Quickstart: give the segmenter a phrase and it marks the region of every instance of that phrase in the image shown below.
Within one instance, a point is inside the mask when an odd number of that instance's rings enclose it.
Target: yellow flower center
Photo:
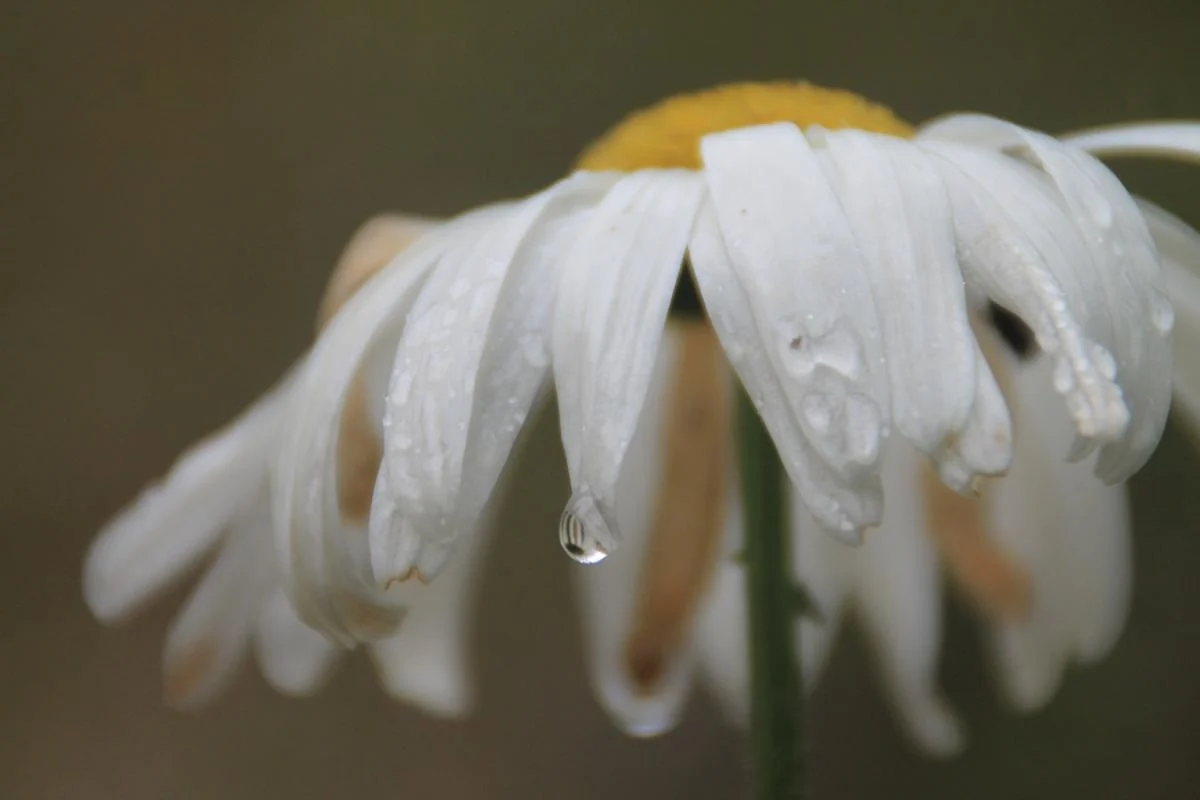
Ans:
[[[889,109],[846,91],[829,89],[802,82],[733,84],[669,98],[651,107],[633,113],[591,145],[581,156],[576,166],[580,169],[599,171],[611,170],[628,172],[648,168],[681,168],[696,169],[700,167],[699,141],[707,134],[743,127],[780,122],[791,122],[802,128],[819,125],[829,129],[851,128],[908,138],[914,130]]]

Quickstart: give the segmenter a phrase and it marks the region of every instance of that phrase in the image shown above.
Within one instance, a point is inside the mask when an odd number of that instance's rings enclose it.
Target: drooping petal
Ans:
[[[1194,430],[1200,431],[1200,234],[1183,221],[1145,200],[1139,200],[1139,206],[1162,259],[1164,282],[1173,307],[1174,324],[1173,337],[1173,389],[1175,398]]]
[[[291,383],[287,378],[230,424],[192,447],[181,456],[164,479],[146,489],[141,496],[105,526],[93,544],[84,565],[84,595],[90,609],[100,619],[111,622],[125,616],[199,560],[217,540],[222,530],[238,511],[252,502],[264,479],[272,447],[276,444]]]
[[[1052,696],[1070,659],[1092,661],[1107,653],[1122,628],[1128,607],[1131,575],[1128,511],[1123,487],[1106,487],[1091,479],[1086,465],[1065,463],[1055,455],[1072,437],[1071,424],[1050,388],[1052,365],[1044,358],[1031,363],[1012,366],[1017,455],[1011,472],[994,486],[989,506],[992,532],[997,542],[1031,573],[1033,583],[1032,604],[1027,619],[998,622],[994,638],[1001,682],[1009,701],[1022,710],[1040,707]]]
[[[734,476],[729,512],[726,516],[727,553],[715,572],[697,623],[697,651],[702,674],[730,717],[740,724],[747,724],[750,706],[750,683],[746,569],[740,559],[743,520],[740,494],[736,487],[736,470],[731,470]],[[851,581],[850,567],[859,550],[827,535],[793,489],[789,510],[792,559],[796,577],[813,607],[803,613],[797,608],[796,632],[802,680],[810,692],[818,683],[841,626]]]
[[[563,544],[578,549],[577,560],[596,560],[616,547],[621,536],[615,528],[617,478],[641,414],[670,303],[704,185],[694,173],[681,170],[646,170],[622,176],[590,217],[564,261],[555,302],[552,350],[562,435],[573,492],[560,527],[579,531],[580,542]]]
[[[690,688],[692,664],[690,632],[664,656],[666,661],[654,664],[654,681],[640,681],[640,659],[631,660],[628,648],[637,624],[639,584],[645,577],[645,564],[654,531],[656,502],[662,488],[663,436],[669,406],[671,376],[680,353],[680,339],[669,327],[657,354],[638,429],[632,436],[616,489],[621,501],[614,510],[623,535],[621,545],[600,563],[573,570],[580,599],[585,644],[592,682],[603,706],[626,732],[639,736],[656,735],[674,726]]]
[[[164,695],[169,704],[180,707],[195,707],[213,698],[233,675],[247,649],[259,610],[271,591],[275,571],[270,522],[264,487],[260,481],[258,494],[261,500],[235,515],[219,554],[172,625],[167,635],[164,653]]]
[[[782,123],[715,134],[703,138],[701,152],[712,201],[713,217],[699,222],[692,245],[693,263],[707,308],[733,364],[777,442],[795,484],[824,527],[853,539],[862,527],[879,522],[878,473],[881,444],[886,435],[890,403],[880,327],[871,285],[858,253],[853,232],[809,142],[795,126]]]
[[[346,644],[386,634],[399,622],[404,610],[376,588],[367,539],[355,525],[345,523],[338,505],[338,434],[347,395],[365,363],[389,356],[402,331],[406,315],[429,271],[456,236],[468,236],[504,212],[504,207],[489,207],[438,228],[392,262],[349,299],[317,341],[296,386],[297,403],[290,410],[272,475],[272,496],[277,548],[286,589],[300,617],[308,624]]]
[[[713,210],[708,203],[702,207],[689,248],[690,261],[710,320],[731,363],[761,415],[793,483],[797,486],[805,503],[819,511],[822,527],[846,538],[855,539],[863,526],[876,523],[882,512],[882,498],[878,478],[867,475],[850,482],[831,469],[816,450],[799,421],[791,400],[799,391],[793,378],[774,364],[769,354],[770,345],[760,332],[752,305],[735,272]],[[864,414],[830,414],[830,428],[835,420],[844,426],[846,435],[854,435],[853,422],[866,416],[865,434],[872,435],[874,415],[867,413],[865,402],[853,406]],[[876,443],[865,442],[858,449],[862,454],[872,449]]]
[[[918,453],[902,442],[893,442],[884,463],[883,480],[888,501],[882,528],[869,534],[861,547],[849,554],[853,576],[849,602],[858,610],[886,686],[907,733],[930,755],[947,756],[960,751],[964,741],[958,721],[941,696],[936,683],[941,633],[940,578],[935,550],[926,532],[927,522],[921,484],[921,460]]]
[[[393,497],[373,511],[371,526],[372,555],[377,578],[384,583],[407,575],[414,567],[426,580],[434,575],[461,531],[473,528],[546,377],[549,366],[549,327],[555,287],[568,247],[613,180],[609,175],[578,174],[515,206],[502,219],[470,238],[459,238],[443,256],[414,307],[396,354],[388,398],[388,428],[385,447],[387,481],[378,487]],[[393,507],[399,516],[390,518],[379,512]]]
[[[461,717],[470,711],[474,703],[474,677],[471,664],[470,619],[478,584],[479,568],[486,553],[492,529],[492,515],[485,510],[477,532],[469,532],[441,574],[428,586],[411,580],[395,590],[409,610],[397,633],[370,643],[370,652],[385,690],[393,698],[407,702],[438,716]]]
[[[1107,336],[1097,337],[1089,359],[1108,380],[1118,379],[1129,420],[1118,435],[1099,436],[1106,418],[1116,422],[1121,416],[1111,412],[1097,417],[1098,408],[1072,407],[1081,436],[1103,444],[1096,474],[1111,484],[1126,479],[1143,465],[1160,439],[1170,401],[1170,345],[1169,304],[1162,291],[1158,257],[1141,214],[1120,181],[1098,161],[1084,151],[1039,133],[988,117],[966,115],[945,120],[926,129],[921,135],[931,140],[981,141],[996,149],[1026,158],[1047,179],[1055,200],[1077,232],[1086,259],[1077,263],[1091,266],[1081,288],[1097,293],[1097,300],[1086,307],[1095,315],[1091,330],[1107,331]],[[1065,227],[1056,222],[1052,243],[1061,246],[1066,238]],[[1076,447],[1076,456],[1087,452],[1087,447]],[[1024,195],[1031,200],[1037,193],[1026,191]],[[1068,399],[1079,397],[1069,392]]]
[[[978,459],[959,459],[957,443],[964,438],[980,379],[976,378],[977,357],[970,328],[962,278],[955,254],[955,235],[949,200],[939,173],[920,149],[895,138],[848,130],[827,133],[821,163],[851,225],[876,300],[890,384],[892,419],[898,431],[918,448],[940,462],[953,459],[956,464],[941,471],[962,492],[972,481]],[[987,444],[975,440],[987,435],[979,425],[971,426],[965,452],[973,456]]]
[[[324,681],[343,650],[340,646],[307,625],[298,617],[285,591],[278,587],[266,602],[259,617],[255,637],[256,658],[265,678],[278,692],[295,696],[307,696],[316,691]]]
[[[361,225],[346,245],[332,273],[321,301],[318,316],[319,327],[324,327],[351,296],[399,253],[409,248],[414,242],[440,224],[439,220],[411,215],[390,213],[374,217]]]
[[[1116,125],[1073,133],[1058,138],[1068,143],[1098,156],[1155,156],[1186,160],[1200,161],[1200,122],[1153,122]]]
[[[927,145],[946,161],[945,177],[954,202],[961,263],[969,284],[1025,321],[1036,334],[1038,345],[1055,360],[1055,383],[1073,414],[1082,442],[1078,456],[1095,444],[1118,440],[1128,430],[1129,412],[1120,386],[1116,382],[1116,364],[1111,353],[1121,320],[1113,320],[1108,313],[1109,298],[1080,234],[1041,181],[1031,169],[998,155],[960,145]]]

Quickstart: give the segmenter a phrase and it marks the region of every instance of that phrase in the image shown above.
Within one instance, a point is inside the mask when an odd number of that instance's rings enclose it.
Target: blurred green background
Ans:
[[[1200,4],[1194,0],[769,3],[431,0],[164,3],[150,0],[94,2],[4,2],[0,26],[0,579],[0,798],[603,798],[726,798],[745,792],[743,743],[706,698],[697,696],[679,730],[651,743],[625,739],[611,727],[587,691],[567,569],[553,530],[567,487],[551,424],[538,427],[504,515],[505,534],[488,562],[475,644],[481,698],[476,714],[465,724],[435,721],[383,699],[363,658],[344,665],[321,694],[305,702],[278,698],[251,669],[214,707],[197,716],[169,711],[160,704],[160,639],[180,593],[120,630],[102,630],[81,605],[81,555],[97,527],[192,440],[221,423],[271,382],[306,344],[327,270],[357,223],[384,208],[444,214],[539,187],[563,173],[577,150],[625,112],[668,94],[739,79],[799,77],[859,91],[915,121],[949,110],[985,110],[1050,132],[1123,119],[1200,115]],[[1200,798],[1200,510],[1191,501],[1198,460],[1173,426],[1158,458],[1135,480],[1137,587],[1130,627],[1108,662],[1073,674],[1051,707],[1032,717],[1013,717],[998,705],[969,613],[951,606],[943,679],[973,738],[967,755],[943,765],[922,760],[900,740],[855,636],[846,636],[812,705],[812,778],[815,798]],[[1133,187],[1200,225],[1200,168],[1142,164],[1118,169]]]

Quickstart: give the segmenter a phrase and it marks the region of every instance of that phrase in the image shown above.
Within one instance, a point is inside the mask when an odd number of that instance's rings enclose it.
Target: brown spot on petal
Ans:
[[[986,483],[979,497],[963,497],[946,487],[932,468],[926,468],[923,477],[926,510],[930,533],[954,582],[986,615],[1005,620],[1020,620],[1027,617],[1031,608],[1032,592],[1031,580],[1027,571],[995,542],[986,529]]]
[[[364,640],[379,638],[393,634],[403,618],[405,613],[381,608],[354,595],[347,594],[342,597],[341,604],[348,628]]]
[[[368,519],[376,477],[382,458],[382,445],[370,420],[364,377],[360,371],[353,380],[345,399],[337,448],[338,499],[342,519],[357,526],[363,525]]]
[[[654,522],[643,563],[631,631],[624,649],[624,666],[636,691],[649,694],[660,684],[672,655],[679,649],[690,628],[699,600],[708,583],[719,552],[724,511],[730,398],[722,356],[716,337],[705,321],[675,323],[681,334],[680,353],[665,415],[664,462]]]
[[[343,250],[327,285],[318,313],[318,330],[323,329],[346,301],[367,281],[435,224],[434,220],[409,215],[387,214],[371,218],[357,230]]]
[[[393,577],[387,581],[385,589],[389,589],[397,585],[402,584],[414,579],[422,585],[429,585],[429,580],[415,567],[410,567],[404,574]]]
[[[399,215],[381,215],[370,220],[360,227],[345,248],[327,286],[318,317],[318,328],[323,329],[342,306],[362,285],[410,245],[434,224],[433,220]],[[382,446],[370,417],[365,378],[360,370],[355,376],[346,396],[340,427],[337,451],[339,509],[343,520],[355,526],[364,525],[369,515],[375,480],[382,457]]]
[[[201,639],[193,644],[180,655],[172,660],[165,668],[163,693],[165,702],[170,705],[185,705],[194,693],[210,675],[217,662],[217,645],[209,639]]]

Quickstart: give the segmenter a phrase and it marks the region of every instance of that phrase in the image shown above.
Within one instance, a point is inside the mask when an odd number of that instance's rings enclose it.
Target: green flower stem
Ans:
[[[749,622],[749,651],[751,682],[751,709],[750,732],[753,765],[754,797],[758,800],[792,800],[805,797],[803,696],[794,623],[797,617],[796,584],[792,570],[791,545],[786,518],[783,471],[776,449],[753,403],[742,393],[738,407],[739,451],[745,527],[744,544]]]

